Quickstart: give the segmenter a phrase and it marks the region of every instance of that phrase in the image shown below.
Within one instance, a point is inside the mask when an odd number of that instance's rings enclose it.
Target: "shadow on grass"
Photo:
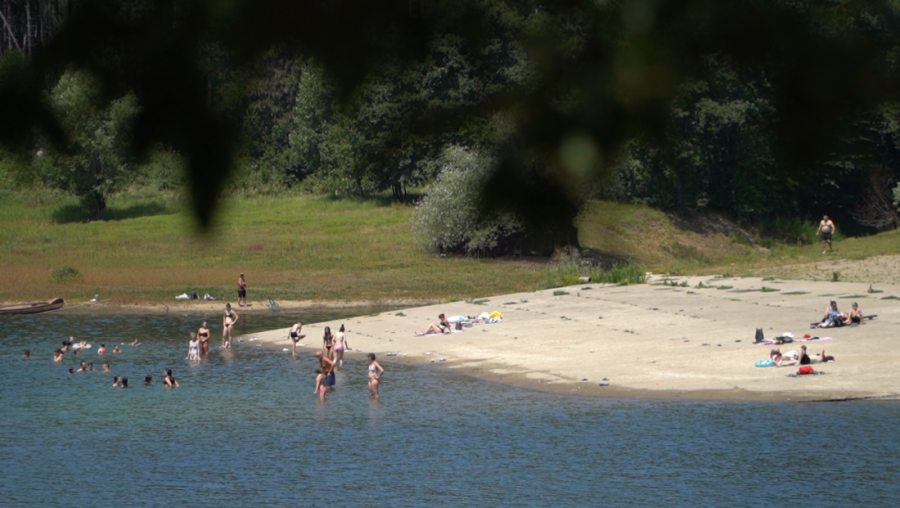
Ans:
[[[326,197],[333,201],[352,201],[360,203],[374,203],[380,207],[387,207],[398,204],[412,205],[419,201],[426,194],[415,192],[409,192],[400,200],[394,198],[391,194],[383,193],[370,194],[364,197],[360,197],[356,195],[346,195],[338,196],[332,195]]]
[[[129,219],[174,213],[159,202],[150,202],[132,205],[122,208],[108,208],[106,212],[106,216],[105,220],[109,221]],[[88,209],[80,205],[74,204],[64,206],[54,211],[51,215],[53,222],[60,224],[84,222],[90,222],[91,215]]]

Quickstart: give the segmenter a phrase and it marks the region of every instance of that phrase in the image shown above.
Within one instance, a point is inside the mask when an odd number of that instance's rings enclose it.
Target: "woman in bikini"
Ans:
[[[446,319],[445,314],[441,313],[438,317],[439,317],[439,324],[431,324],[422,332],[416,332],[415,335],[422,336],[432,334],[436,334],[449,333],[453,330],[448,320]]]
[[[374,353],[369,353],[368,356],[369,361],[368,372],[368,382],[371,398],[375,399],[379,399],[379,393],[380,377],[383,375],[384,371],[383,367],[376,361],[376,357]]]
[[[323,341],[323,350],[326,357],[331,360],[334,361],[335,352],[334,351],[333,336],[329,326],[326,326],[324,330]]]
[[[197,336],[199,340],[199,351],[202,356],[208,356],[209,352],[209,348],[208,343],[210,336],[210,332],[207,326],[207,322],[204,321],[199,329],[198,328]]]
[[[230,303],[225,305],[226,306],[223,318],[223,329],[222,348],[230,348],[231,346],[233,328],[239,317],[237,313],[232,310]]]
[[[288,337],[292,342],[292,355],[296,355],[296,347],[300,340],[306,336],[304,334],[300,334],[302,327],[302,322],[298,322],[293,325],[289,331]]]
[[[187,360],[191,361],[195,361],[199,362],[200,358],[199,353],[199,342],[196,333],[191,333],[191,338],[189,342],[189,348],[187,358]]]
[[[349,346],[346,340],[345,329],[343,323],[338,331],[333,338],[335,355],[334,359],[338,366],[343,367],[343,362],[344,352]]]

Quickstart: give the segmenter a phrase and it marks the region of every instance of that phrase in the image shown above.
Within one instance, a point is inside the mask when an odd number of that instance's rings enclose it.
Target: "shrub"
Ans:
[[[609,270],[603,270],[600,268],[592,269],[590,274],[592,282],[601,283],[624,284],[637,284],[646,282],[646,271],[640,266],[635,264],[622,262],[616,264]]]
[[[50,276],[51,281],[56,282],[64,282],[71,281],[82,277],[78,269],[71,267],[63,267],[52,270]]]
[[[484,187],[491,175],[492,159],[459,147],[451,147],[437,160],[440,170],[438,178],[429,188],[426,195],[418,204],[412,219],[412,229],[418,240],[428,250],[445,253],[489,254],[507,250],[511,237],[522,230],[520,223],[513,215],[505,213],[482,214],[479,205],[480,190]]]

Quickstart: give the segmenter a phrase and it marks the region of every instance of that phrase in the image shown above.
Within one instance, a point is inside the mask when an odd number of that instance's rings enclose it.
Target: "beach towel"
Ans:
[[[775,365],[772,359],[768,358],[766,359],[760,360],[755,363],[756,368],[757,367],[770,367]]]

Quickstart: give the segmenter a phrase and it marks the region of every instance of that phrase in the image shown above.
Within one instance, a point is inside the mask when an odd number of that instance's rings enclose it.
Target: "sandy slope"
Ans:
[[[554,290],[496,296],[481,305],[458,302],[346,319],[349,343],[356,350],[379,353],[379,359],[430,362],[487,378],[568,393],[676,398],[768,399],[796,400],[899,396],[900,387],[900,300],[882,299],[887,296],[900,296],[897,284],[875,284],[884,293],[868,294],[869,283],[790,281],[764,281],[758,278],[719,279],[708,277],[676,278],[688,281],[689,287],[664,286],[661,276],[653,276],[648,284],[633,286],[606,286],[590,284],[561,289],[569,293],[554,295]],[[756,368],[753,362],[766,357],[770,348],[752,344],[756,327],[764,327],[767,338],[789,330],[799,337],[808,332],[835,338],[831,341],[807,343],[811,353],[824,349],[838,360],[820,367],[827,375],[785,378],[797,368]],[[462,333],[416,338],[413,333],[436,321],[437,313],[472,315],[497,310],[504,313],[504,323],[472,326]],[[864,326],[812,331],[807,324],[820,318],[832,296],[844,310],[856,299],[866,313],[880,315]],[[261,343],[280,348],[290,347],[285,329],[255,334]],[[339,327],[340,323],[306,324],[308,351],[320,346],[323,326]],[[701,282],[706,285],[731,285],[733,289],[695,288]],[[759,292],[764,285],[781,291]],[[406,355],[387,358],[387,352]]]

